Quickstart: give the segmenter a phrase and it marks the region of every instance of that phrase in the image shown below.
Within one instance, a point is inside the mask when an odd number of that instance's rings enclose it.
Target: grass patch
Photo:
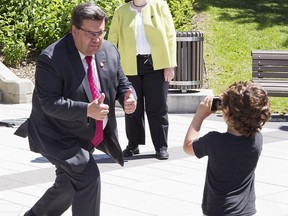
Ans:
[[[233,82],[241,80],[250,80],[252,63],[251,54],[251,50],[288,50],[288,2],[279,0],[244,0],[240,1],[224,0],[197,0],[194,4],[196,9],[200,14],[205,16],[205,21],[198,24],[197,28],[204,33],[204,57],[206,69],[209,88],[213,89],[215,95],[219,94]],[[277,98],[271,97],[271,106],[274,113],[288,113],[288,98]]]

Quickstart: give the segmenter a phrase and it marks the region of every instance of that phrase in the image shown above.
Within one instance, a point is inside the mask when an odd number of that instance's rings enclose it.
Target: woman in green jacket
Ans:
[[[118,49],[120,53],[122,66],[125,74],[135,89],[138,97],[137,108],[133,115],[125,115],[126,125],[126,132],[128,140],[128,145],[123,152],[125,157],[130,157],[139,153],[138,145],[145,144],[145,128],[144,111],[146,111],[148,121],[152,140],[156,153],[157,159],[168,159],[169,155],[167,151],[168,146],[167,141],[169,123],[168,118],[167,96],[168,94],[169,83],[174,77],[174,69],[176,65],[176,34],[172,17],[170,10],[166,1],[162,0],[128,0],[127,3],[122,5],[116,9],[110,27],[108,38]]]

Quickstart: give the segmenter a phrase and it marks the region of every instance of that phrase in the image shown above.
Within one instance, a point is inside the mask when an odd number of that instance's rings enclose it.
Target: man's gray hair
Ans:
[[[74,25],[79,28],[82,24],[84,19],[85,21],[86,19],[99,21],[104,20],[106,25],[108,21],[108,16],[106,12],[100,7],[96,4],[92,2],[84,2],[86,3],[82,3],[75,7],[75,8],[72,13],[71,24],[71,26]]]

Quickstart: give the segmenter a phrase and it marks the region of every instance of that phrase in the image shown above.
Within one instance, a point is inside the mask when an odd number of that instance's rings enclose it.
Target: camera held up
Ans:
[[[211,111],[215,112],[216,111],[221,110],[221,101],[220,97],[216,96],[214,98],[213,96],[212,106],[211,107]]]

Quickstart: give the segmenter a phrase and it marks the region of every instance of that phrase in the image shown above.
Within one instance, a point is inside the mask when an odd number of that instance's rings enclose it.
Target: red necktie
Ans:
[[[93,75],[92,58],[93,60],[92,56],[86,56],[85,58],[88,65],[88,79],[91,92],[93,100],[94,100],[100,97],[100,93],[96,85],[95,80]],[[92,143],[95,147],[100,144],[100,143],[103,139],[103,121],[101,120],[96,120],[96,129],[94,137],[92,141]]]

